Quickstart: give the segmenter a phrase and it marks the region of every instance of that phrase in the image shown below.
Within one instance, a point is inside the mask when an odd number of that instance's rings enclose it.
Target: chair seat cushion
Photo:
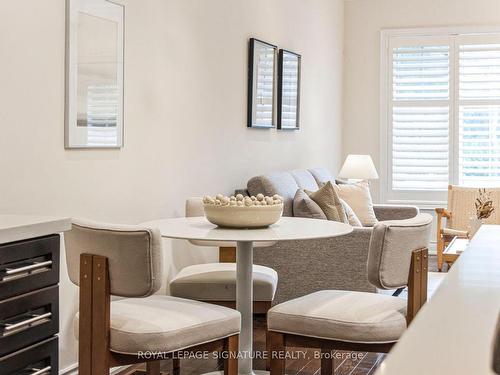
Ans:
[[[125,354],[136,354],[142,351],[159,351],[167,353],[180,350],[240,333],[240,315],[238,311],[220,306],[168,296],[155,295],[147,298],[129,298],[111,302],[110,329],[110,351]],[[78,339],[78,324],[79,318],[77,313],[74,321],[75,335]]]
[[[268,329],[272,331],[331,340],[360,343],[389,343],[397,341],[400,336],[406,328],[406,300],[396,297],[372,293],[346,291],[324,290],[291,300],[275,306],[268,313]]]
[[[206,263],[186,267],[179,272],[170,282],[170,291],[171,295],[179,297],[205,301],[235,301],[236,295],[236,263]],[[253,273],[254,301],[272,301],[275,295],[278,279],[277,272],[269,267],[253,265]]]

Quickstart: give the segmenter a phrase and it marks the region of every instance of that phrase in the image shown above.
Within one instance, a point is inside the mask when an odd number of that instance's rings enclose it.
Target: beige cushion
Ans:
[[[348,223],[347,217],[338,195],[330,181],[329,181],[318,190],[313,192],[306,190],[306,192],[313,201],[319,206],[326,216],[328,220],[336,221],[346,223]]]
[[[182,299],[168,296],[155,295],[147,298],[132,298],[111,302],[110,337],[110,349],[114,352],[126,354],[135,354],[141,351],[153,351],[170,352],[180,350],[240,333],[240,313],[236,310],[196,301]],[[79,318],[77,314],[74,320],[75,335],[78,340],[78,326]]]
[[[353,184],[348,184],[334,185],[336,191],[341,199],[345,200],[347,203],[353,210],[361,222],[363,226],[368,226],[370,227],[374,225],[378,222],[374,211],[372,199],[370,192],[368,183],[364,182]]]
[[[236,263],[206,263],[189,266],[183,269],[174,277],[170,283],[170,289],[171,295],[179,297],[205,301],[235,301],[236,297]],[[275,295],[278,279],[277,272],[269,267],[253,265],[253,274],[254,301],[272,301]]]
[[[406,303],[404,299],[380,294],[359,292],[328,290],[324,290],[291,300],[275,306],[268,313],[268,330],[332,340],[360,343],[388,343],[397,341],[406,328]]]
[[[293,213],[294,217],[310,218],[326,220],[327,218],[325,214],[318,204],[310,198],[304,190],[298,189],[295,195],[293,202]]]
[[[361,227],[363,226],[361,222],[353,210],[347,203],[344,199],[340,199],[340,201],[343,207],[347,217],[348,221],[348,223],[352,226],[357,227]]]
[[[367,269],[369,282],[378,288],[383,289],[396,289],[407,285],[411,262],[412,251],[428,247],[430,232],[433,220],[432,216],[426,213],[421,213],[410,219],[401,220],[383,221],[376,224],[372,231],[369,247]]]

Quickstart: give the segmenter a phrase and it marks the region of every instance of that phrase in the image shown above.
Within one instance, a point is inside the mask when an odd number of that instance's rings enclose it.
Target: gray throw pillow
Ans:
[[[302,189],[298,189],[294,197],[293,204],[293,211],[294,217],[321,219],[326,220],[327,218],[323,211],[318,204],[311,199]]]

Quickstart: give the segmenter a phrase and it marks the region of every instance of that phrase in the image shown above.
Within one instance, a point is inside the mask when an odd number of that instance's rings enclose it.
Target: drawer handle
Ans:
[[[36,372],[33,372],[29,375],[41,375],[46,373],[50,371],[51,370],[51,366],[47,366],[47,367],[40,369],[33,368],[32,370]]]
[[[4,331],[8,332],[14,330],[21,328],[21,327],[35,323],[38,321],[48,318],[50,318],[52,314],[53,313],[49,312],[44,314],[33,316],[33,317],[17,323],[13,324],[5,324]]]
[[[19,273],[33,270],[39,268],[47,266],[52,265],[52,261],[50,259],[49,261],[39,262],[34,263],[34,264],[17,268],[6,268],[5,270],[5,274],[7,275],[11,275]]]

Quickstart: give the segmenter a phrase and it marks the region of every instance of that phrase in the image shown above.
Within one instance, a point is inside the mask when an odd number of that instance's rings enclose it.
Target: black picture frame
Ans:
[[[277,111],[277,128],[280,130],[300,130],[300,94],[301,72],[301,55],[297,53],[280,48],[278,56],[278,78]],[[295,112],[295,126],[290,126],[289,124],[285,124],[285,120],[283,115],[284,105],[284,94],[285,92],[284,87],[286,79],[284,77],[285,59],[287,56],[297,61],[296,78],[296,91],[295,95],[296,99]]]
[[[276,103],[275,99],[276,95],[276,87],[275,78],[276,64],[277,46],[267,42],[254,38],[249,38],[248,79],[247,120],[247,128],[262,128],[267,129],[275,127],[276,109]],[[270,78],[272,83],[271,88],[271,99],[267,98],[268,103],[262,104],[260,105],[271,105],[271,117],[267,116],[264,120],[258,120],[254,114],[254,108],[256,108],[256,100],[259,100],[258,84],[259,85],[257,74],[258,72],[255,68],[255,54],[257,48],[263,48],[272,49],[272,68],[267,67],[268,72],[265,72],[265,77]],[[261,98],[265,97],[265,93],[263,93]]]

